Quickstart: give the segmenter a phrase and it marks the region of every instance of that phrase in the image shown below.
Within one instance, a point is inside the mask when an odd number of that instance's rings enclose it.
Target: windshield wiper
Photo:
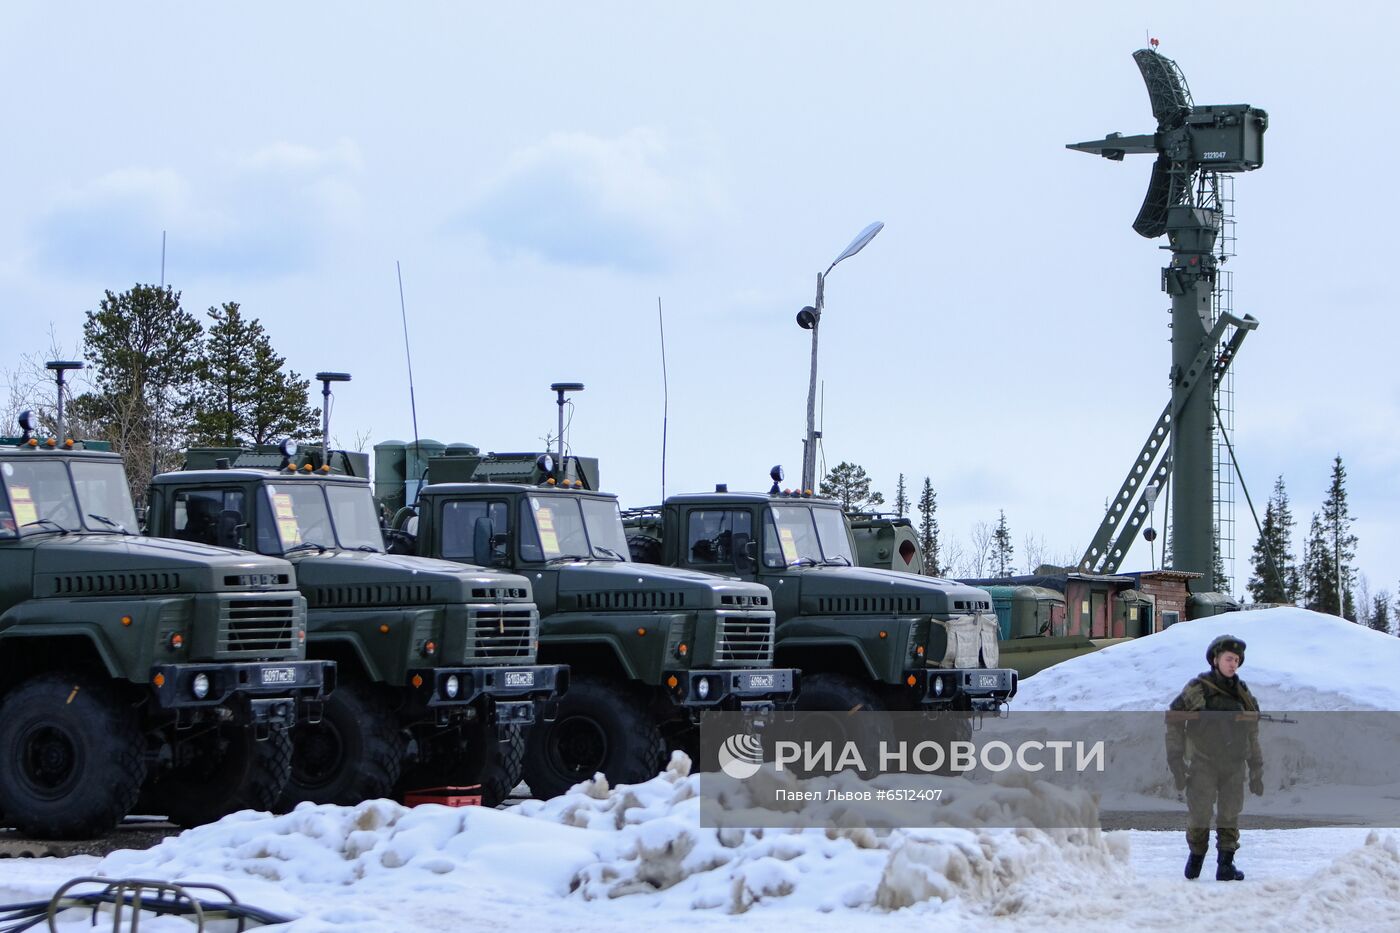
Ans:
[[[116,529],[121,533],[125,535],[133,534],[121,524],[106,516],[100,515],[93,513],[88,513],[88,517],[92,518],[104,524]]]
[[[353,549],[353,550],[374,553],[381,553],[381,549],[368,545],[362,544]]]
[[[43,528],[41,531],[63,535],[69,534],[71,530],[59,523],[49,518],[40,518],[34,521],[26,523],[20,527],[25,528],[36,525],[54,526],[51,528]]]
[[[836,555],[823,561],[823,565],[830,566],[830,565],[845,566],[852,566],[851,561],[843,555]]]
[[[596,552],[602,552],[602,556],[621,561],[628,560],[625,556],[612,549],[605,546],[597,545],[592,549]]]
[[[547,565],[556,563],[572,561],[585,560],[589,559],[589,555],[582,555],[570,554],[568,555],[562,555],[547,559],[545,562]]]
[[[284,551],[284,556],[298,551],[310,549],[317,549],[318,553],[324,553],[329,549],[325,546],[315,542],[303,542]]]
[[[810,557],[803,556],[788,562],[789,567],[814,566],[818,565],[818,561]]]

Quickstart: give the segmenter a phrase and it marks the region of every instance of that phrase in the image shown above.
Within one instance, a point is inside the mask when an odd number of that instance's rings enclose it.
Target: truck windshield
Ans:
[[[764,546],[763,554],[765,566],[774,567],[831,564],[849,565],[853,563],[842,517],[835,509],[815,509],[804,506],[770,506],[765,513]]]
[[[0,521],[7,530],[12,523],[18,534],[80,530],[117,533],[135,533],[136,520],[124,471],[120,463],[74,463],[71,479],[68,464],[52,460],[36,460],[31,462],[5,462],[0,470],[9,504],[9,522]]]
[[[121,464],[114,462],[75,462],[70,466],[84,522],[90,531],[137,532],[137,522],[124,469]]]
[[[627,560],[627,547],[616,502],[558,496],[540,497],[531,496],[521,506],[521,557],[527,560],[588,559]]]
[[[359,550],[383,551],[383,540],[371,494],[367,486],[337,485],[324,487],[330,505],[334,529],[341,547]]]
[[[300,547],[341,548],[382,552],[383,545],[368,487],[335,485],[328,488],[316,483],[284,483],[266,486],[271,523],[284,552]]]
[[[288,483],[266,486],[267,500],[271,507],[272,525],[284,552],[300,545],[315,545],[328,548],[335,546],[327,505],[320,487],[313,484]]]

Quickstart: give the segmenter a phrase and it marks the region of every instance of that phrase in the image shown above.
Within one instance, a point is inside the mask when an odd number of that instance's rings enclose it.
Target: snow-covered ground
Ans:
[[[1189,883],[1180,876],[1185,847],[1180,833],[1007,829],[926,829],[889,832],[703,829],[698,825],[698,780],[680,757],[659,777],[634,787],[611,788],[597,780],[552,801],[526,803],[508,810],[405,808],[380,800],[349,808],[308,806],[281,817],[245,812],[167,840],[152,849],[92,857],[0,861],[0,904],[46,897],[62,882],[79,874],[218,881],[250,903],[297,917],[290,930],[480,930],[500,928],[610,930],[641,925],[709,929],[840,931],[924,927],[969,930],[1192,930],[1226,925],[1261,930],[1400,930],[1400,831],[1353,829],[1245,830],[1239,860],[1248,880],[1237,885],[1204,880]],[[1269,709],[1400,709],[1392,672],[1400,669],[1400,641],[1323,615],[1279,609],[1190,623],[1050,669],[1024,683],[1017,708],[1045,710],[1161,709],[1190,676],[1204,669],[1203,648],[1216,634],[1229,630],[1249,643],[1243,675]],[[167,919],[142,930],[190,929],[183,921]],[[83,919],[64,928],[88,929]]]

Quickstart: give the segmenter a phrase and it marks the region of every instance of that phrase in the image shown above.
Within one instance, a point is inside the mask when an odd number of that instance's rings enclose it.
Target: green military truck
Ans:
[[[367,455],[319,448],[301,453],[288,443],[280,449],[205,448],[188,451],[185,470],[156,476],[150,490],[149,532],[157,537],[200,541],[289,558],[307,605],[308,655],[338,663],[339,683],[319,723],[300,725],[295,732],[292,776],[279,804],[285,809],[303,800],[348,805],[417,788],[480,784],[485,805],[499,804],[519,781],[524,744],[522,732],[567,685],[567,667],[536,663],[540,621],[528,579],[498,570],[387,553],[369,486]]]
[[[989,595],[980,589],[941,579],[856,565],[856,541],[837,501],[778,490],[781,468],[775,468],[770,493],[731,493],[722,485],[714,493],[671,496],[662,507],[630,511],[624,518],[634,556],[679,568],[732,575],[763,584],[772,591],[777,619],[776,663],[804,671],[799,709],[860,709],[984,711],[1000,709],[1017,692],[1018,672],[998,667],[998,626]]]
[[[335,686],[334,664],[305,660],[306,602],[297,590],[293,567],[281,559],[140,536],[121,457],[77,443],[32,437],[37,422],[27,413],[21,416],[24,437],[0,441],[0,814],[0,822],[40,838],[86,838],[112,829],[141,799],[142,811],[167,814],[179,824],[193,825],[245,807],[269,809],[289,779],[293,722],[318,719],[324,694]]]
[[[424,475],[402,465],[405,444],[377,445],[376,492],[396,512],[394,525],[399,543],[423,555],[509,568],[530,578],[541,613],[541,658],[571,665],[573,680],[555,721],[536,725],[527,740],[525,777],[536,796],[553,796],[600,771],[614,783],[635,783],[655,776],[669,747],[696,752],[698,715],[705,710],[769,710],[790,705],[798,685],[795,669],[773,666],[774,613],[767,588],[733,578],[631,562],[615,496],[597,492],[597,460],[570,457],[558,466],[548,454],[480,454],[464,444],[426,462],[428,484],[416,489],[416,505],[404,508],[404,477]]]

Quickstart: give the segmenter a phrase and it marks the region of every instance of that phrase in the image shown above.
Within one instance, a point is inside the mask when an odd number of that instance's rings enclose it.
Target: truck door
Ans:
[[[249,521],[246,496],[242,489],[235,487],[181,488],[174,493],[168,514],[171,525],[161,535],[204,544],[236,549],[246,549],[248,544],[245,532]]]

